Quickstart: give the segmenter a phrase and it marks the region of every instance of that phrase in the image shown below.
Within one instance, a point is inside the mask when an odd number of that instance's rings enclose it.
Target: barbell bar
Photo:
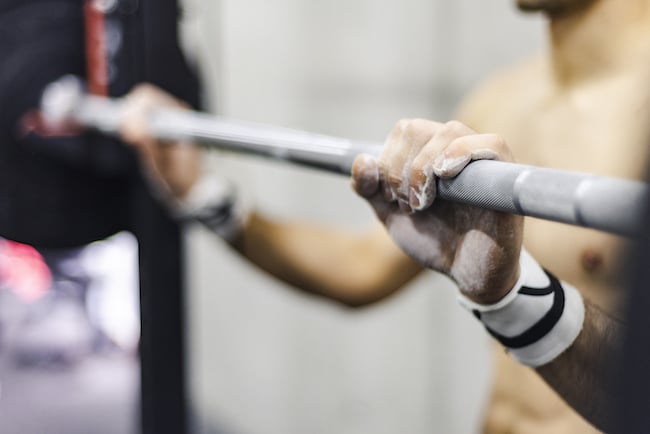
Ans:
[[[438,198],[493,210],[533,217],[590,228],[625,236],[633,236],[638,234],[648,193],[646,184],[641,182],[577,172],[495,161],[480,160],[471,163],[455,178],[437,180]],[[159,140],[188,140],[207,146],[236,152],[253,154],[345,175],[350,175],[354,157],[363,153],[379,156],[382,146],[378,144],[223,118],[200,112],[175,109],[158,109],[150,114],[148,129]],[[114,135],[118,133],[122,104],[120,100],[84,94],[82,83],[75,77],[67,76],[47,86],[43,96],[41,108],[47,119],[58,121],[69,119],[83,126]]]

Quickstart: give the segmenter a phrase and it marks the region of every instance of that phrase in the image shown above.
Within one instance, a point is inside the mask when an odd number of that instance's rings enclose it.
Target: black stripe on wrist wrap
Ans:
[[[553,303],[549,311],[536,323],[527,330],[517,336],[509,337],[502,335],[486,326],[485,327],[488,332],[505,347],[512,349],[522,348],[532,344],[538,341],[550,332],[558,322],[564,312],[565,302],[564,290],[559,280],[545,269],[544,271],[551,283],[545,288],[532,288],[524,286],[518,290],[518,294],[529,296],[544,296],[553,293],[554,296]],[[474,315],[480,320],[482,315],[479,311],[473,310]]]

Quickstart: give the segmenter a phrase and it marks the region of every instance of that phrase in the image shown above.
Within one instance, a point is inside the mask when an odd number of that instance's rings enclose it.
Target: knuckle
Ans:
[[[416,134],[423,129],[425,125],[428,121],[421,119],[403,119],[402,130],[405,134],[410,136]]]
[[[457,120],[450,120],[444,124],[444,128],[449,132],[455,134],[466,134],[467,132],[467,128],[464,124]]]
[[[503,149],[507,147],[506,144],[505,139],[499,135],[491,133],[487,135],[494,147],[499,149]]]
[[[400,133],[406,131],[411,121],[410,119],[407,119],[403,118],[405,119],[400,119],[396,124],[393,130],[396,132]]]
[[[471,148],[471,145],[468,140],[468,136],[461,136],[451,140],[446,153],[452,152],[459,153],[463,153],[468,152],[469,148]]]
[[[405,130],[406,132],[413,135],[417,134],[422,131],[427,129],[432,122],[424,119],[418,118],[410,119],[406,122]]]
[[[407,141],[407,145],[410,147],[420,148],[430,139],[434,129],[435,123],[424,119],[411,119],[405,124],[402,136]]]
[[[435,124],[435,122],[422,118],[413,118],[415,119],[411,119],[409,123],[411,128],[418,129],[424,129],[431,126],[431,125]]]
[[[495,134],[489,134],[490,141],[492,148],[496,153],[498,159],[512,160],[512,155],[511,151],[506,142],[504,138],[499,135]]]

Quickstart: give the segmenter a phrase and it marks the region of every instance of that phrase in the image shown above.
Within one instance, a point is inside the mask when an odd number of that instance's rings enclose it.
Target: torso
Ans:
[[[491,83],[472,99],[461,114],[461,119],[479,132],[495,132],[504,137],[520,163],[627,178],[640,178],[644,177],[650,138],[650,74],[640,68],[632,73],[598,80],[560,91],[552,84],[544,59],[540,58],[520,66]],[[590,299],[616,315],[620,304],[620,285],[619,270],[624,254],[624,240],[618,237],[590,230],[534,219],[527,219],[525,226],[525,246],[541,264],[562,279],[576,286]],[[486,431],[498,433],[532,433],[537,432],[574,433],[595,431],[557,397],[533,371],[514,362],[499,348],[492,400],[486,414]]]

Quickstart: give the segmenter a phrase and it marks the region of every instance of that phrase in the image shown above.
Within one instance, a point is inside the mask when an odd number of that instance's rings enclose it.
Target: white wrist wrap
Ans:
[[[560,281],[544,270],[523,248],[520,258],[520,277],[511,291],[500,301],[491,305],[482,305],[474,302],[461,294],[458,298],[460,304],[472,312],[484,325],[490,334],[503,344],[514,358],[521,363],[533,367],[541,366],[553,360],[568,348],[578,336],[582,328],[585,310],[583,299],[575,287]]]
[[[197,182],[186,197],[181,201],[177,201],[174,211],[177,217],[184,220],[193,220],[201,222],[216,234],[228,241],[232,241],[241,231],[246,221],[247,213],[243,202],[230,182],[213,174],[205,174]]]

